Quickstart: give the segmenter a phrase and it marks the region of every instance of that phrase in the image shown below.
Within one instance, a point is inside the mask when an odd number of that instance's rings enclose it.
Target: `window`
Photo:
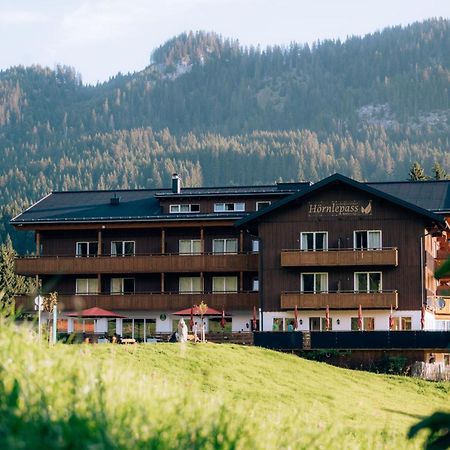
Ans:
[[[135,242],[133,241],[112,241],[111,244],[111,256],[133,256],[135,253]]]
[[[412,321],[411,317],[401,317],[401,329],[404,330],[411,330],[412,328]]]
[[[173,204],[175,205],[170,205],[169,210],[170,213],[196,213],[200,212],[200,205],[198,204]]]
[[[226,323],[224,328],[222,328],[221,322],[222,318],[221,317],[217,317],[215,318],[209,318],[208,322],[208,326],[209,332],[214,332],[218,333],[225,332],[231,332],[232,330],[232,319],[230,318],[226,318]]]
[[[311,293],[328,292],[328,273],[301,273],[301,292],[307,293]]]
[[[213,239],[213,253],[232,253],[236,254],[238,249],[238,240],[234,238],[227,238],[223,239]]]
[[[90,242],[77,242],[76,245],[76,256],[79,257],[90,257],[97,256],[98,252],[98,243],[97,241],[94,241]]]
[[[271,205],[271,202],[269,201],[257,201],[256,204],[256,210],[258,211],[263,209]]]
[[[182,293],[201,293],[203,289],[202,288],[201,278],[199,277],[180,277],[179,280],[179,292]]]
[[[380,230],[371,230],[367,231],[354,231],[354,249],[358,249],[363,250],[361,249],[376,250],[382,248],[382,234]]]
[[[301,232],[301,250],[328,250],[328,232]]]
[[[252,242],[252,252],[257,253],[259,252],[259,240],[257,239],[253,239]]]
[[[201,240],[193,239],[183,239],[179,240],[179,253],[182,254],[200,254],[201,252]]]
[[[135,279],[133,278],[113,278],[112,277],[110,286],[111,290],[111,294],[115,295],[122,294],[133,294],[135,291]]]
[[[77,295],[81,295],[98,294],[98,279],[96,278],[88,278],[84,279],[76,279],[76,293]]]
[[[254,278],[252,281],[252,291],[259,291],[259,280],[258,278]]]
[[[312,331],[325,331],[327,330],[326,325],[326,318],[324,317],[310,317],[309,322],[309,330]],[[330,326],[329,330],[332,330],[332,318],[330,318]]]
[[[363,330],[366,331],[374,331],[375,327],[374,328],[375,321],[373,317],[363,317]],[[351,320],[351,330],[353,331],[357,331],[359,330],[358,325],[358,318],[356,317],[352,317]]]
[[[357,292],[365,292],[370,293],[377,292],[381,292],[382,288],[382,272],[355,272],[354,277],[354,290]]]
[[[238,285],[237,276],[223,276],[221,277],[213,277],[213,292],[237,292],[238,288]]]
[[[285,327],[284,318],[275,318],[273,319],[273,323],[272,330],[275,331],[284,331]]]
[[[231,212],[235,211],[236,212],[245,211],[245,203],[241,202],[243,203],[215,203],[214,206],[214,212]]]

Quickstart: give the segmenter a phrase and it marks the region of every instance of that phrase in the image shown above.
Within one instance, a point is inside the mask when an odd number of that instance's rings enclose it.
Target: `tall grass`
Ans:
[[[32,332],[0,318],[0,449],[219,449],[332,448],[419,448],[424,436],[409,442],[405,437],[408,426],[415,421],[419,411],[425,413],[446,404],[449,392],[448,386],[347,371],[261,349],[222,345],[163,344],[128,347],[117,346],[59,345],[50,348],[36,342]]]

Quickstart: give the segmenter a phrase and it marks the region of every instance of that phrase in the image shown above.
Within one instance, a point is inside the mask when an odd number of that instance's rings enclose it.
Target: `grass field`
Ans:
[[[424,382],[403,377],[380,375],[346,370],[258,348],[229,345],[199,344],[145,344],[133,346],[103,345],[61,345],[51,348],[36,344],[25,329],[16,329],[0,320],[0,449],[105,449],[126,448],[173,449],[194,448],[249,449],[302,448],[345,449],[420,448],[425,435],[413,441],[406,440],[407,429],[422,416],[449,408],[450,384]]]

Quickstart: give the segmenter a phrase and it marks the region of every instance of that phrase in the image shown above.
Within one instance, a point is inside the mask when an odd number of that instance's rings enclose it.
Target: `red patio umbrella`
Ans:
[[[195,304],[193,307],[185,309],[172,313],[173,315],[184,316],[197,315],[201,315],[199,307]],[[222,313],[214,308],[208,307],[204,313],[203,311],[203,316],[220,316]]]
[[[222,310],[222,317],[220,323],[221,327],[224,329],[226,325],[225,312],[224,307]]]
[[[360,303],[358,311],[358,330],[361,331],[363,330],[363,317],[362,310],[362,306]]]
[[[110,311],[98,307],[94,307],[75,312],[64,314],[69,317],[92,318],[96,319],[99,318],[126,318],[126,316],[120,315]]]
[[[193,309],[191,306],[191,311],[189,324],[192,332],[194,324],[193,313]]]
[[[252,331],[256,331],[257,325],[257,321],[256,306],[254,306],[253,310],[252,327]]]
[[[298,327],[298,312],[297,305],[295,305],[294,314],[294,329],[295,331]]]
[[[326,327],[326,331],[329,331],[331,327],[330,324],[331,326],[330,316],[329,305],[326,305],[325,320]]]
[[[394,328],[394,323],[393,312],[393,308],[391,304],[391,307],[389,319],[389,330],[393,330]]]
[[[421,312],[421,330],[424,330],[425,326],[425,305],[422,305]]]

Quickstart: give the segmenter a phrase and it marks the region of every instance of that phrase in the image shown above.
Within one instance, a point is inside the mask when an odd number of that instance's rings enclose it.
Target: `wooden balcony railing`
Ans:
[[[377,250],[332,249],[318,251],[296,250],[282,250],[281,255],[281,267],[287,267],[318,266],[393,266],[398,266],[398,252],[397,248],[384,248]]]
[[[114,256],[106,255],[91,257],[57,256],[22,257],[15,259],[15,272],[21,275],[90,274],[112,273],[110,274],[141,273],[189,272],[258,271],[258,255],[254,253],[224,254],[211,254],[162,254],[154,255]]]
[[[344,291],[338,292],[305,293],[297,292],[285,292],[281,294],[281,309],[294,309],[297,304],[297,309],[325,309],[327,305],[332,309],[357,309],[361,304],[362,308],[371,309],[388,309],[392,306],[395,309],[398,305],[398,295],[397,291],[386,291],[369,293],[365,292]]]
[[[227,312],[233,310],[244,310],[249,311],[259,304],[258,296],[258,292],[246,292],[230,293],[180,294],[181,293],[142,293],[118,295],[103,294],[91,295],[58,295],[58,308],[62,311],[75,311],[93,307],[100,307],[108,310],[133,311],[143,310],[150,311],[175,311],[191,307],[203,301],[209,306],[221,311],[223,307]],[[16,308],[21,308],[25,311],[34,311],[34,298],[26,296],[16,296]]]

